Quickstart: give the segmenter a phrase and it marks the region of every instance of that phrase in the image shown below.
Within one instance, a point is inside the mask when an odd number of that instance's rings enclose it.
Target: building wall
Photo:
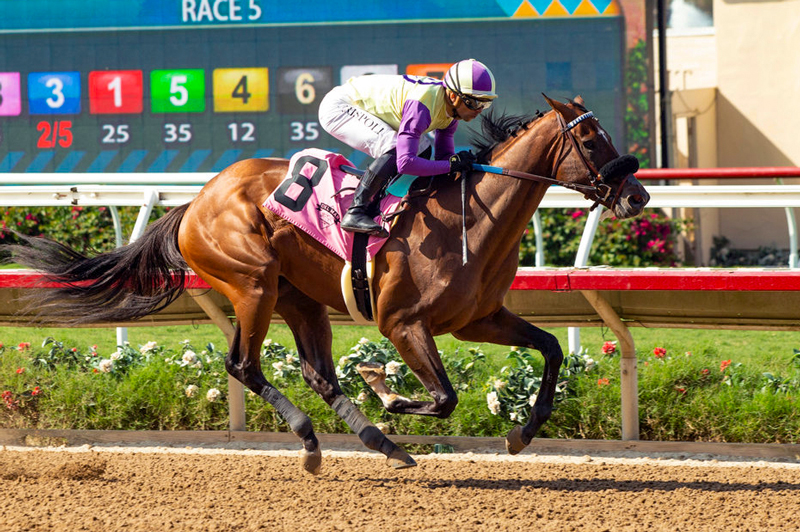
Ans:
[[[792,116],[800,89],[800,0],[714,0],[714,15],[718,53],[717,66],[718,91],[716,108],[718,137],[717,144],[717,159],[720,167],[760,166],[800,166],[800,143],[798,139],[796,119]],[[788,231],[785,212],[780,209],[756,209],[736,210],[720,210],[720,229],[734,248],[753,249],[763,246],[788,247]]]
[[[671,92],[672,136],[671,166],[683,167],[800,166],[800,148],[792,116],[794,100],[800,95],[800,0],[714,0],[714,28],[707,30],[669,31],[667,62]],[[783,209],[704,209],[699,212],[675,213],[695,218],[698,227],[695,250],[699,264],[708,265],[714,236],[726,236],[734,249],[756,249],[760,247],[788,248],[788,230],[786,214]],[[767,180],[737,181],[738,184],[771,184]]]

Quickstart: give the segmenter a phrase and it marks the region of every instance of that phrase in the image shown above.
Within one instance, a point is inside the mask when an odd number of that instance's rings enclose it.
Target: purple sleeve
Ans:
[[[455,132],[458,126],[458,120],[453,120],[447,128],[435,131],[434,144],[435,160],[448,160],[451,156],[455,154],[454,137]]]
[[[397,164],[398,172],[403,174],[421,176],[426,176],[444,174],[449,172],[450,166],[448,161],[444,160],[431,161],[417,156],[420,138],[431,122],[430,111],[424,104],[415,100],[408,100],[404,105],[400,126],[398,131],[397,148]],[[438,144],[438,134],[436,143]]]

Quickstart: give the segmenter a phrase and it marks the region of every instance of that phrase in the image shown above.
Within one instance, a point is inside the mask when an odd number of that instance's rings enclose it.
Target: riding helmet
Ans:
[[[497,97],[495,90],[495,79],[491,71],[482,63],[474,59],[468,59],[457,62],[450,67],[445,75],[444,80],[445,86],[451,90],[459,94],[470,96],[480,99],[493,99]]]

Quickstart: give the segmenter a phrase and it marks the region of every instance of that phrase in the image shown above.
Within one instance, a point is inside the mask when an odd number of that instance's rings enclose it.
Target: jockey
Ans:
[[[387,233],[368,213],[371,202],[391,178],[399,173],[418,176],[452,174],[470,169],[475,157],[469,150],[454,154],[454,136],[459,120],[470,121],[489,108],[496,97],[494,76],[484,64],[472,58],[451,65],[443,80],[407,75],[367,75],[354,77],[329,92],[319,106],[320,125],[331,135],[348,145],[372,156],[374,160],[365,172],[354,195],[353,203],[342,220],[341,228],[347,231],[387,237]],[[418,156],[432,147],[427,132],[433,132],[434,161]]]

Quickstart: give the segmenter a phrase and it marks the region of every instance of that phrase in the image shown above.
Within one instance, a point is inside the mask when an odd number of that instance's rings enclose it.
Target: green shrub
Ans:
[[[50,337],[39,348],[24,342],[16,346],[0,346],[0,428],[60,428],[114,430],[223,430],[228,427],[227,384],[223,353],[212,344],[199,351],[186,339],[173,348],[151,342],[135,347],[126,344],[110,354],[69,347]],[[782,362],[773,361],[769,369],[749,356],[737,361],[728,347],[703,347],[693,354],[670,345],[639,353],[640,434],[643,439],[658,440],[797,443],[800,438],[800,411],[796,399],[800,393],[800,351],[796,350]],[[386,339],[377,342],[361,339],[338,361],[337,370],[342,387],[368,417],[392,433],[467,436],[502,436],[529,417],[532,399],[539,391],[543,365],[543,357],[527,349],[513,348],[504,355],[487,357],[478,346],[441,354],[452,384],[459,392],[459,406],[449,419],[389,414],[355,369],[359,362],[377,362],[387,367],[387,383],[394,391],[415,399],[430,400],[426,392]],[[539,437],[610,439],[621,438],[619,356],[612,341],[594,350],[566,356],[557,384],[556,406],[550,421],[542,427]],[[262,367],[268,379],[312,418],[318,433],[349,433],[349,429],[303,381],[297,352],[270,340],[262,348]],[[262,398],[246,391],[247,430],[288,431],[288,426]]]
[[[676,248],[678,234],[688,225],[685,221],[670,219],[660,213],[653,212],[637,218],[624,220],[610,219],[599,224],[591,249],[589,263],[621,267],[676,266],[680,263]],[[588,214],[586,210],[565,210],[549,209],[541,213],[545,260],[548,265],[559,266],[573,266]],[[520,251],[521,264],[527,266],[535,265],[535,237],[532,221],[522,240]]]

